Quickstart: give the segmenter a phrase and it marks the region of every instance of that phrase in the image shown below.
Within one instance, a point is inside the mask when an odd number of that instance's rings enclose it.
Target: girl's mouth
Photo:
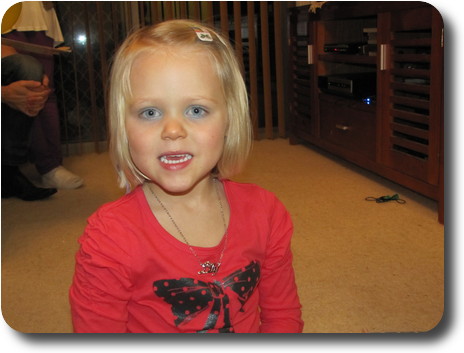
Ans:
[[[163,164],[172,165],[181,164],[186,162],[192,159],[194,157],[190,154],[168,154],[166,155],[162,155],[159,159]]]

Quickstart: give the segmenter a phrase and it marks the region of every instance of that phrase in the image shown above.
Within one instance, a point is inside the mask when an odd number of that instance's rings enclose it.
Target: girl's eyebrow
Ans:
[[[131,97],[129,100],[129,105],[148,104],[155,104],[155,103],[160,101],[160,99],[155,97]]]
[[[196,96],[197,97],[192,97],[192,101],[197,101],[206,100],[212,102],[216,104],[218,103],[217,99],[216,99],[212,97]]]

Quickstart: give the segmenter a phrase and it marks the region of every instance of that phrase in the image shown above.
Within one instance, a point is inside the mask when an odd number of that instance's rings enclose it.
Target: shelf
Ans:
[[[320,101],[330,102],[331,105],[336,106],[340,105],[364,111],[375,113],[376,111],[376,103],[368,104],[365,103],[360,99],[345,97],[338,95],[321,92],[320,91],[319,96]]]
[[[359,64],[370,65],[376,65],[377,61],[377,57],[375,56],[362,55],[344,54],[319,54],[317,58],[321,61],[339,63]]]

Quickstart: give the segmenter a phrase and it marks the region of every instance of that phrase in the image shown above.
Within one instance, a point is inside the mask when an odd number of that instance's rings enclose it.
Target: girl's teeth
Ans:
[[[183,163],[191,159],[193,155],[187,154],[183,155],[177,155],[163,156],[160,159],[161,162],[167,164],[176,164]]]

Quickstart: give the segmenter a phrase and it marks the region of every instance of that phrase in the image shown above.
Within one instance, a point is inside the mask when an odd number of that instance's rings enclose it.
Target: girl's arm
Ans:
[[[289,214],[279,200],[275,200],[274,206],[271,211],[269,218],[271,225],[271,232],[266,253],[266,258],[262,268],[260,287],[260,295],[261,323],[260,332],[267,333],[302,333],[303,325],[301,318],[301,306],[299,301],[292,262],[292,255],[290,245],[293,232],[293,226]]]
[[[75,333],[122,333],[127,331],[126,323],[128,318],[127,305],[130,295],[131,282],[130,281],[129,254],[122,244],[118,243],[118,236],[108,230],[104,223],[95,216],[89,220],[89,224],[79,241],[81,246],[76,256],[76,267],[72,285],[70,289],[70,299],[72,319]]]

